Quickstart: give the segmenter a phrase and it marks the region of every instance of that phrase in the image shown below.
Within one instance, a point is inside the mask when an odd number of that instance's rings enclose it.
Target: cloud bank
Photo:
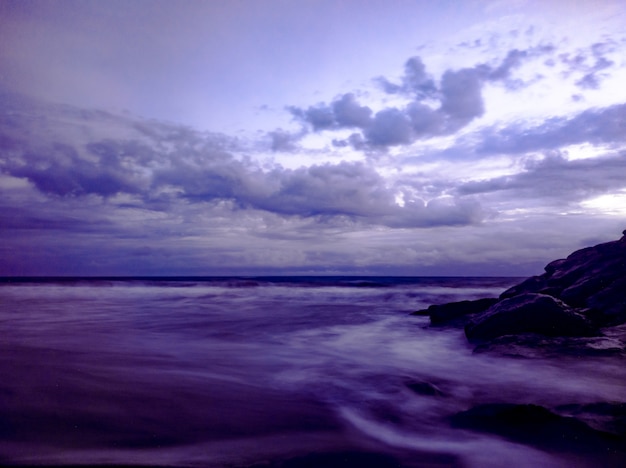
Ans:
[[[427,48],[399,63],[400,76],[374,75],[362,88],[353,84],[318,101],[270,107],[284,109],[284,127],[237,137],[131,115],[50,103],[12,92],[0,91],[0,274],[459,274],[532,274],[546,262],[583,245],[615,238],[622,231],[626,208],[626,96],[618,85],[625,72],[618,39],[595,40],[584,46],[568,46],[566,41],[535,40],[531,28],[460,44],[447,52],[468,55],[447,60],[446,54],[430,54]]]

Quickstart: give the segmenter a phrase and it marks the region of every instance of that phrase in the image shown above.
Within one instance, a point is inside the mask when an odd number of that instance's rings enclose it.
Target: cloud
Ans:
[[[484,63],[471,67],[444,70],[438,85],[427,71],[422,59],[416,55],[406,60],[400,85],[381,77],[374,79],[386,93],[401,95],[410,101],[403,107],[389,107],[381,109],[372,116],[372,109],[358,103],[353,93],[346,93],[329,104],[322,103],[305,109],[294,107],[287,108],[294,117],[317,132],[337,130],[343,128],[353,128],[363,132],[360,141],[353,137],[352,141],[335,139],[332,143],[336,146],[345,146],[354,142],[354,149],[377,148],[412,144],[417,139],[454,133],[485,113],[483,90],[484,84],[502,82],[510,91],[525,85],[521,80],[512,78],[514,70],[520,67],[524,61],[553,52],[555,48],[549,44],[524,50],[512,49],[496,67]]]
[[[622,151],[594,158],[571,160],[566,159],[563,154],[556,152],[549,153],[540,160],[529,160],[526,164],[523,171],[517,174],[478,181],[473,181],[460,185],[457,189],[458,195],[470,195],[500,192],[508,192],[507,197],[540,199],[545,202],[550,200],[562,203],[579,202],[600,194],[609,193],[614,190],[626,188],[626,180],[623,176],[626,172],[626,152]]]
[[[371,116],[372,112],[369,107],[359,105],[353,93],[347,93],[332,103],[332,107],[336,124],[340,127],[352,127],[365,128],[369,126],[371,122]]]
[[[396,190],[375,168],[363,162],[346,162],[316,165],[290,170],[280,166],[264,169],[247,157],[237,156],[236,142],[218,134],[202,133],[183,127],[156,122],[93,114],[87,120],[81,109],[39,106],[37,113],[45,110],[46,119],[34,120],[26,107],[16,104],[14,108],[15,116],[0,126],[2,156],[0,166],[1,173],[18,181],[28,181],[37,192],[52,200],[91,200],[95,197],[112,206],[124,199],[124,206],[166,212],[181,203],[200,206],[227,203],[234,210],[264,211],[278,216],[323,219],[340,217],[349,218],[364,225],[385,225],[391,227],[453,225],[481,222],[477,205],[459,199],[425,202],[415,196],[408,197],[403,207],[395,202]],[[404,112],[385,110],[376,114],[367,128],[368,141],[384,145],[407,141],[412,137],[413,124]],[[345,124],[370,116],[348,94],[336,100],[332,108],[335,121]],[[39,134],[39,138],[31,139],[31,133]]]
[[[587,49],[578,50],[575,55],[568,53],[559,54],[559,59],[567,68],[564,76],[577,75],[581,76],[575,81],[575,85],[582,89],[599,89],[602,79],[608,75],[602,72],[614,66],[616,62],[606,57],[616,50],[616,45],[611,40],[603,42],[598,42],[593,44]]]
[[[119,154],[115,149],[105,142],[88,144],[85,152],[95,156],[94,160],[86,157],[81,157],[75,148],[65,143],[56,142],[44,148],[39,148],[23,152],[20,157],[2,161],[2,168],[4,172],[15,177],[28,179],[42,192],[62,196],[78,196],[90,194],[95,194],[107,197],[121,192],[137,193],[139,182],[119,158]]]
[[[300,132],[294,133],[285,131],[281,129],[278,129],[268,133],[268,137],[270,138],[270,146],[272,151],[277,152],[291,152],[297,150],[297,142],[304,136],[304,132]]]
[[[321,104],[307,108],[306,110],[295,107],[288,107],[288,109],[295,118],[306,124],[310,124],[314,131],[343,128],[366,128],[370,123],[371,109],[358,103],[353,93],[347,93],[334,100],[331,105]]]
[[[523,62],[528,56],[528,52],[524,50],[512,49],[514,50],[509,51],[507,55],[500,65],[494,69],[489,70],[487,77],[488,80],[495,81],[506,80],[510,77],[513,70],[519,68]]]
[[[443,76],[441,82],[441,92],[442,96],[441,105],[441,111],[460,127],[465,125],[475,118],[481,116],[484,112],[484,105],[481,91],[483,82],[480,73],[475,69],[468,68],[455,71],[446,71]]]
[[[409,144],[420,138],[453,133],[485,113],[482,89],[485,82],[484,70],[477,68],[464,68],[457,70],[447,70],[442,76],[439,89],[434,88],[434,84],[429,80],[424,84],[421,68],[415,65],[416,69],[414,80],[405,80],[406,90],[412,90],[416,98],[403,109],[387,108],[377,112],[370,126],[365,130],[364,135],[368,143],[375,146],[392,146]],[[427,95],[432,99],[436,94],[439,101],[439,108],[434,108],[420,101]]]
[[[410,58],[405,62],[404,71],[401,84],[395,84],[383,77],[379,77],[374,80],[383,88],[381,89],[390,94],[404,94],[412,96],[415,100],[420,100],[428,98],[435,97],[437,93],[437,88],[431,76],[426,72],[426,68],[422,60],[418,55]]]
[[[603,108],[586,110],[571,118],[559,117],[548,119],[540,125],[529,128],[519,125],[513,125],[503,128],[493,128],[482,131],[481,142],[477,149],[477,153],[488,154],[498,153],[503,154],[515,154],[552,149],[585,142],[597,145],[621,143],[626,141],[626,104],[618,104]]]
[[[430,107],[421,103],[413,102],[406,107],[406,114],[410,120],[415,137],[419,138],[421,136],[435,135],[443,133],[445,117],[442,112],[434,110]]]
[[[382,146],[390,146],[411,143],[414,138],[411,121],[409,117],[403,112],[395,108],[388,108],[377,113],[374,118],[372,124],[365,133],[366,138],[369,143]]]
[[[384,224],[391,227],[415,227],[456,226],[476,225],[481,223],[485,216],[485,214],[480,204],[474,199],[469,198],[439,197],[426,202],[422,200],[413,200],[405,204],[396,216],[387,216]]]

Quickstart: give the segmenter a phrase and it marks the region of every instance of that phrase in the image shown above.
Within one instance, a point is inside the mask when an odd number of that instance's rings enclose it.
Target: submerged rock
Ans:
[[[496,434],[514,441],[549,450],[579,452],[602,452],[606,454],[625,452],[624,438],[617,435],[594,429],[576,418],[561,416],[541,406],[528,404],[493,403],[495,404],[482,404],[452,416],[450,424],[454,427]]]
[[[626,357],[626,349],[622,340],[604,336],[592,337],[548,337],[536,334],[525,334],[521,335],[506,335],[487,341],[479,343],[474,349],[474,353],[478,354],[483,353],[498,354],[504,356],[529,359],[554,357],[571,356],[579,358],[590,357],[600,357],[621,356]]]
[[[397,468],[400,464],[395,458],[387,454],[351,451],[345,451],[343,452],[319,453],[313,453],[281,461],[271,462],[264,462],[248,466],[247,468],[315,468],[319,467],[338,468],[353,466],[357,466],[367,468]]]
[[[626,403],[622,402],[597,402],[595,403],[562,405],[556,408],[557,411],[582,419],[594,428],[626,437]]]
[[[426,396],[432,396],[436,397],[445,396],[444,392],[443,392],[435,385],[425,381],[412,380],[405,382],[406,387],[413,391],[415,393],[419,395]]]

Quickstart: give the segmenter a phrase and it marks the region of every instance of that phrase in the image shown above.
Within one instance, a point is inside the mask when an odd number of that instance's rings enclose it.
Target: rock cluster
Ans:
[[[600,334],[600,328],[618,325],[626,323],[626,230],[620,240],[601,244],[576,251],[566,258],[554,261],[547,265],[543,274],[531,277],[501,294],[499,298],[457,302],[432,306],[425,310],[416,312],[415,315],[429,315],[432,325],[464,325],[466,335],[470,341],[481,342],[508,335],[534,334],[553,337],[563,336],[586,337]]]
[[[464,301],[432,306],[414,315],[428,315],[432,326],[463,326],[468,340],[475,345],[474,353],[489,352],[519,358],[626,355],[626,234],[620,240],[597,245],[574,252],[566,258],[548,264],[543,274],[526,279],[495,298]],[[626,453],[626,404],[622,401],[604,401],[576,402],[551,407],[529,404],[525,397],[521,401],[480,401],[468,409],[449,416],[449,423],[454,428],[497,435],[513,442],[532,446],[546,452],[568,453],[575,465],[588,466],[623,466]],[[410,381],[406,386],[420,396],[443,398],[447,396],[436,387],[420,381]]]
[[[451,423],[453,427],[475,430],[481,432],[494,433],[514,441],[534,446],[549,451],[599,452],[620,454],[624,449],[624,440],[622,436],[596,429],[575,418],[559,415],[541,406],[529,404],[492,403],[479,405],[452,416]]]

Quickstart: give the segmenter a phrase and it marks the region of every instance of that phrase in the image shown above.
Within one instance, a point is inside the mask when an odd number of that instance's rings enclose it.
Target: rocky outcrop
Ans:
[[[626,230],[620,240],[597,245],[576,251],[565,259],[556,260],[546,266],[544,274],[532,277],[502,293],[499,299],[507,299],[526,293],[536,293],[548,295],[558,299],[569,306],[577,309],[599,326],[607,326],[626,323]]]
[[[465,327],[466,336],[471,340],[488,340],[505,335],[528,333],[534,333],[547,336],[590,336],[597,335],[597,331],[585,317],[556,298],[544,294],[525,293],[499,301],[484,312],[477,315]]]
[[[626,323],[626,230],[620,240],[601,244],[576,251],[564,259],[560,259],[547,264],[544,274],[531,277],[502,293],[498,299],[481,299],[473,301],[465,301],[433,306],[413,314],[430,316],[431,325],[465,325],[466,336],[472,341],[487,341],[504,336],[533,334],[550,337],[586,337],[600,334],[600,329]]]
[[[498,298],[485,298],[472,301],[468,300],[437,305],[431,305],[426,309],[413,312],[412,315],[426,315],[430,317],[431,325],[451,324],[453,322],[458,322],[462,324],[468,320],[463,320],[469,315],[485,311],[491,306],[498,302]]]

